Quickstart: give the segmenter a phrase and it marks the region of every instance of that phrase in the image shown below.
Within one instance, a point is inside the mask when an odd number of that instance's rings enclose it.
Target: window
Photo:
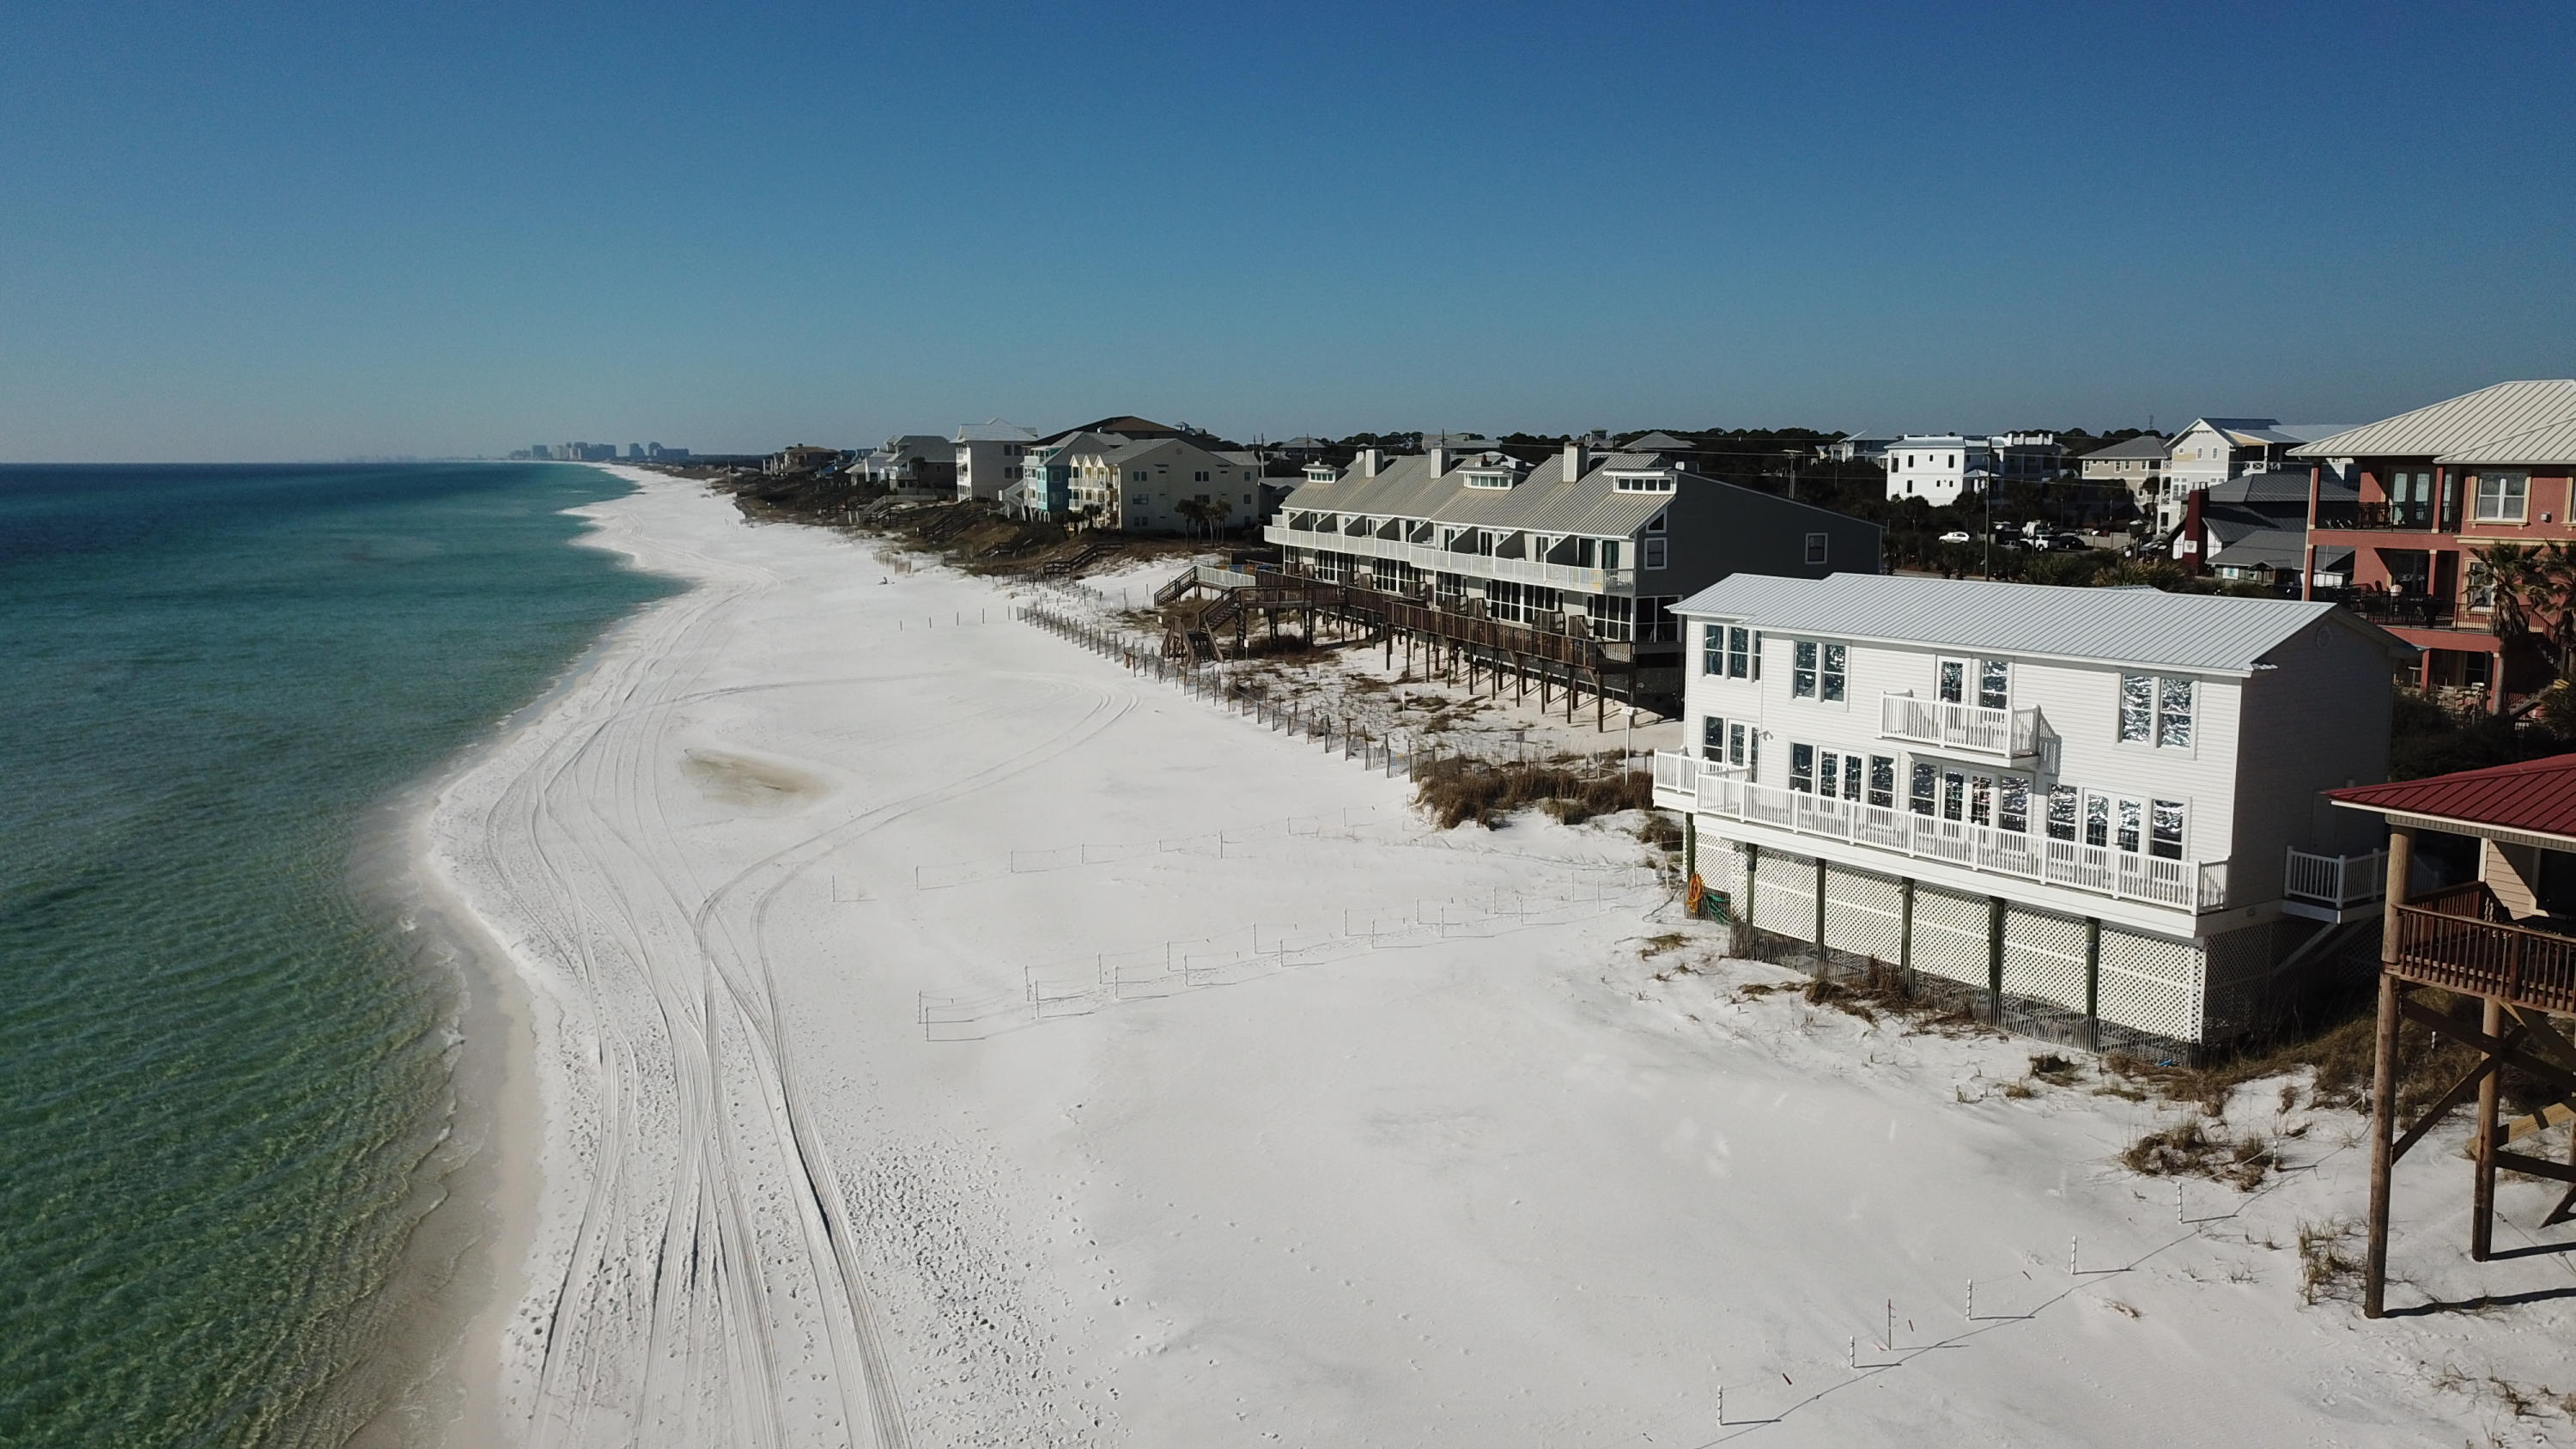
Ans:
[[[2077,824],[2080,805],[2080,792],[2073,786],[2060,784],[2050,787],[2047,809],[2047,834],[2050,839],[2072,843],[2077,837]]]
[[[1648,537],[1642,541],[1641,565],[1644,569],[1655,570],[1666,568],[1667,540],[1662,537]]]
[[[2149,853],[2156,857],[2174,860],[2183,858],[2184,819],[2185,807],[2181,802],[2154,800],[2150,806],[2150,832]]]
[[[2484,559],[2472,556],[2469,561],[2465,591],[2467,607],[2473,610],[2492,610],[2495,602],[2495,579],[2493,571]]]
[[[1209,472],[1202,470],[1194,472],[1193,481],[1199,483],[1207,483],[1209,480]]]
[[[1637,640],[1642,643],[1670,643],[1679,641],[1681,622],[1671,614],[1671,608],[1681,600],[1679,595],[1643,597],[1637,600],[1638,612]]]
[[[1805,793],[1813,793],[1815,786],[1815,749],[1810,744],[1792,744],[1788,783],[1789,790]]]
[[[2005,709],[2008,696],[2009,666],[2005,661],[1980,660],[1978,704],[1984,708]]]
[[[1871,756],[1869,762],[1867,804],[1888,810],[1894,806],[1895,760],[1888,756]]]
[[[1715,624],[1705,625],[1702,647],[1704,676],[1724,676],[1726,672],[1726,648],[1727,626]]]
[[[2476,476],[2476,520],[2482,522],[2523,522],[2527,516],[2529,475],[2525,473],[2482,473]]]
[[[1707,640],[1707,672],[1737,679],[1759,679],[1759,635],[1745,627],[1711,625]]]
[[[1828,534],[1821,532],[1808,532],[1806,536],[1805,552],[1807,564],[1811,566],[1821,566],[1827,563],[1828,543]]]
[[[1718,717],[1710,716],[1703,719],[1703,758],[1714,761],[1725,759],[1726,734],[1724,721]]]
[[[2166,677],[2159,679],[2156,737],[2157,747],[2187,749],[2193,744],[2193,681]]]
[[[2120,679],[2118,739],[2123,743],[2148,744],[2161,748],[2189,749],[2193,746],[2194,682],[2185,678],[2123,674]]]
[[[1999,829],[2018,834],[2028,834],[2029,827],[2030,781],[2016,776],[2004,776],[1998,780],[1997,814],[1996,824]]]
[[[1934,814],[1935,786],[1935,769],[1929,762],[1917,761],[1912,765],[1909,799],[1909,808],[1913,814],[1929,817]]]
[[[1845,645],[1803,641],[1793,642],[1793,697],[1836,703],[1845,699],[1847,679],[1847,649]]]
[[[1967,666],[1965,660],[1944,660],[1938,662],[1936,677],[1939,702],[1956,704],[1965,702],[1965,685]]]

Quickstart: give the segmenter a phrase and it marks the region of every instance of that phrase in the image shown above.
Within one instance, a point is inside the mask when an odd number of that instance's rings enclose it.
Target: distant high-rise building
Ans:
[[[630,443],[627,447],[626,457],[631,460],[642,460],[648,456],[645,449],[645,445],[641,443]]]

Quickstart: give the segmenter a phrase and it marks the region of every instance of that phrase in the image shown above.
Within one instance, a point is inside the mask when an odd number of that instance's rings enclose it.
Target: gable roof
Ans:
[[[1654,431],[1630,440],[1622,446],[1625,450],[1633,452],[1647,452],[1694,451],[1701,445],[1661,431]]]
[[[2576,840],[2576,754],[2564,754],[2536,760],[2401,782],[2325,791],[2336,804],[2387,814],[2409,815]]]
[[[2507,381],[2370,424],[2324,437],[2290,451],[2293,457],[2432,457],[2436,462],[2465,464],[2576,463],[2576,379]]]
[[[964,443],[980,441],[1023,442],[1037,441],[1038,435],[1030,430],[996,417],[979,424],[961,424],[953,441]]]
[[[2398,658],[2414,653],[2410,646],[2332,603],[2165,592],[2146,588],[2086,588],[1912,576],[1840,573],[1813,580],[1738,573],[1686,599],[1674,612],[1744,621],[1768,630],[2039,658],[2140,665],[2214,674],[2249,675],[2270,651],[2319,624],[2358,631]]]
[[[1468,526],[1619,539],[1630,536],[1675,500],[1676,493],[1621,491],[1615,487],[1613,474],[1647,471],[1675,472],[1677,488],[1723,490],[1774,505],[1822,514],[1825,510],[1670,467],[1658,454],[1623,452],[1594,456],[1581,477],[1568,479],[1562,450],[1528,467],[1512,489],[1467,488],[1461,473],[1481,470],[1479,453],[1449,459],[1445,473],[1432,474],[1428,454],[1405,455],[1383,461],[1374,479],[1355,466],[1330,481],[1310,479],[1298,484],[1285,503],[1291,509],[1431,520]]]
[[[2170,452],[2170,440],[2148,434],[2120,441],[2080,456],[2078,461],[2101,459],[2166,458]]]

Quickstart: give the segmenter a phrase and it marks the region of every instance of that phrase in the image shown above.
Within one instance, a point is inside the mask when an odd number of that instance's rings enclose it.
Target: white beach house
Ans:
[[[1004,490],[1019,481],[1022,475],[1022,456],[1039,435],[997,417],[982,423],[961,424],[955,435],[955,488],[958,501],[999,501]]]
[[[1695,870],[1758,935],[1884,962],[1969,990],[2000,1021],[2080,1026],[2070,1040],[2222,1041],[2250,1029],[2318,932],[2369,915],[2380,885],[2373,835],[2327,805],[2320,790],[2385,778],[2393,670],[2411,650],[2348,612],[2301,601],[1848,574],[1806,580],[1737,574],[1682,602],[1694,652],[1684,708],[1692,749],[1657,757],[1655,799],[1693,821]]]

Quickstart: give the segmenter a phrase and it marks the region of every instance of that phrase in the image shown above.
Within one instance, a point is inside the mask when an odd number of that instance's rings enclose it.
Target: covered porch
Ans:
[[[2510,1144],[2576,1119],[2576,1050],[2565,1029],[2576,1013],[2576,754],[2417,780],[2329,792],[2338,805],[2380,814],[2389,824],[2373,1090],[2372,1165],[2363,1310],[2374,1319],[2385,1312],[2392,1168],[2453,1109],[2473,1099],[2471,1252],[2478,1262],[2491,1258],[2498,1168],[2562,1184],[2565,1190],[2537,1227],[2576,1220],[2576,1134],[2563,1162],[2508,1149]],[[2401,1134],[2396,1119],[2397,1042],[2401,1023],[2408,1020],[2476,1050],[2476,1065]],[[2503,1079],[2508,1071],[2552,1101],[2508,1123],[2501,1115]],[[2476,1025],[2416,995],[2427,988],[2477,1002]],[[2440,872],[2418,868],[2428,860],[2445,863]]]

